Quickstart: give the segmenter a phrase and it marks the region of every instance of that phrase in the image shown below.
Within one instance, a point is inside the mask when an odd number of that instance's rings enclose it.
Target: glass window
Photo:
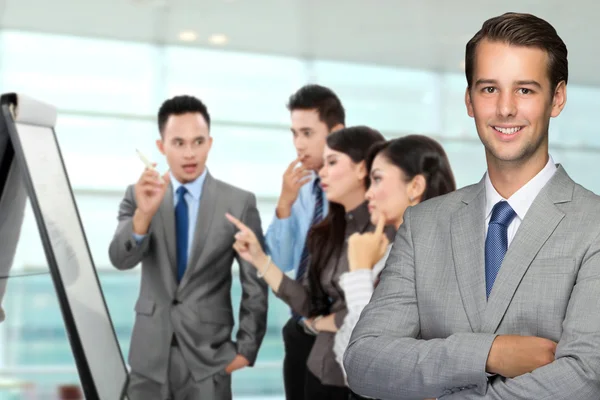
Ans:
[[[457,141],[446,139],[439,140],[447,154],[453,172],[455,177],[457,188],[459,188],[479,182],[482,178],[487,169],[487,165],[485,159],[485,153],[483,145],[478,141],[473,140]]]
[[[440,135],[444,137],[455,137],[463,139],[467,138],[479,140],[476,131],[474,120],[468,116],[465,101],[465,94],[467,83],[464,74],[443,74],[441,77],[441,83],[440,87],[441,93],[441,113],[442,125]]]
[[[181,94],[189,94],[197,96],[206,103],[212,117],[216,120],[241,121],[252,123],[276,123],[289,125],[289,114],[286,108],[288,97],[306,81],[305,66],[301,60],[291,58],[211,50],[203,50],[180,47],[170,47],[166,49],[165,58],[168,73],[166,81],[166,97]]]
[[[589,190],[600,195],[600,182],[597,173],[592,172],[595,170],[594,165],[597,165],[599,157],[598,152],[594,150],[574,150],[556,149],[551,146],[550,153],[556,163],[560,163],[565,169],[565,170],[574,181]]]
[[[126,119],[114,117],[108,118],[103,117],[81,116],[66,114],[59,114],[56,126],[56,133],[72,187],[77,188],[114,190],[121,191],[138,179],[145,167],[136,154],[136,147],[149,156],[158,153],[155,142],[159,135],[156,123],[149,119]]]
[[[105,112],[139,114],[154,114],[156,106],[156,66],[160,64],[157,58],[157,49],[151,45],[116,41],[11,31],[2,33],[1,54],[4,92],[9,91],[21,92],[63,109],[101,113]]]
[[[405,69],[327,61],[315,61],[310,64],[312,74],[318,83],[330,87],[340,98],[346,110],[347,125],[367,125],[382,131],[421,133],[432,133],[438,130],[439,117],[438,112],[436,78],[435,73]]]
[[[212,127],[213,145],[209,156],[208,165],[213,176],[219,179],[252,192],[261,197],[278,197],[280,193],[283,174],[288,165],[296,158],[296,154],[289,129],[284,128],[280,129],[256,128],[219,125]]]
[[[567,103],[562,113],[558,117],[551,120],[550,131],[550,142],[558,145],[582,147],[593,146],[598,150],[600,147],[600,138],[597,131],[596,116],[600,107],[600,88],[594,87],[585,87],[574,85],[568,85],[567,92]]]

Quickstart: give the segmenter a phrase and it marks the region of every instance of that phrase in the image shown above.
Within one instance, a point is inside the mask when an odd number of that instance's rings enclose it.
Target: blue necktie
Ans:
[[[187,188],[180,186],[177,190],[177,204],[175,208],[175,219],[177,248],[177,277],[178,283],[181,281],[186,269],[188,257],[188,249],[189,219],[188,206],[184,196],[187,192]]]
[[[320,222],[323,218],[323,193],[322,189],[320,185],[320,179],[318,178],[314,181],[313,192],[315,194],[316,198],[315,208],[309,229],[316,224]],[[300,262],[297,269],[296,274],[295,280],[301,282],[302,282],[308,266],[310,256],[309,258],[308,240],[306,240],[301,256]],[[293,318],[297,320],[301,318],[298,314],[293,313]]]
[[[516,214],[507,201],[499,201],[493,208],[487,234],[485,245],[485,266],[486,288],[486,294],[488,299],[496,278],[508,248],[508,238],[507,229]]]

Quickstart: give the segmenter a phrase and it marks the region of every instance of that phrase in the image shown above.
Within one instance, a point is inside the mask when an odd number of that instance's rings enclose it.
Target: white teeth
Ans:
[[[504,134],[510,134],[508,135],[514,134],[522,129],[520,128],[522,127],[504,128],[498,127],[494,127],[494,129]]]

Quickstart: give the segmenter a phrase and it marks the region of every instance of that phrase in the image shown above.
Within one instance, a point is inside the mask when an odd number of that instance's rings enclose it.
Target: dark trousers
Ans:
[[[315,336],[307,334],[299,323],[291,318],[282,329],[285,353],[283,366],[284,384],[286,396],[286,400],[305,400],[305,378],[307,374],[307,360],[315,340]]]
[[[332,386],[328,385],[323,385],[320,380],[309,371],[307,370],[305,384],[305,400],[348,400],[350,391],[347,387]]]

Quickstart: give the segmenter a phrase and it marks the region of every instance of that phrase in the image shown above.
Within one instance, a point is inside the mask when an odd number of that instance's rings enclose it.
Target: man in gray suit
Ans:
[[[548,153],[549,118],[558,116],[565,105],[568,70],[566,46],[549,23],[532,15],[509,13],[487,21],[466,47],[466,105],[486,150],[487,173],[479,183],[408,209],[378,286],[353,333],[344,361],[350,387],[361,395],[387,399],[441,398],[446,399],[599,399],[600,386],[600,198],[571,180],[562,166],[555,165]]]
[[[161,177],[153,168],[147,168],[136,184],[129,187],[121,204],[118,217],[119,223],[109,249],[110,259],[115,267],[122,270],[129,269],[141,262],[142,268],[140,295],[135,307],[136,317],[129,354],[130,370],[129,399],[231,399],[231,372],[249,365],[253,365],[266,330],[267,302],[267,287],[256,275],[255,268],[239,258],[233,249],[235,229],[223,216],[228,213],[238,216],[262,239],[261,224],[254,195],[212,178],[205,165],[212,142],[209,113],[202,101],[190,96],[178,96],[164,102],[158,113],[158,124],[161,137],[157,142],[158,148],[166,157],[170,170]],[[236,343],[230,339],[234,323],[230,293],[234,256],[238,261],[243,294],[239,312],[239,326]]]

